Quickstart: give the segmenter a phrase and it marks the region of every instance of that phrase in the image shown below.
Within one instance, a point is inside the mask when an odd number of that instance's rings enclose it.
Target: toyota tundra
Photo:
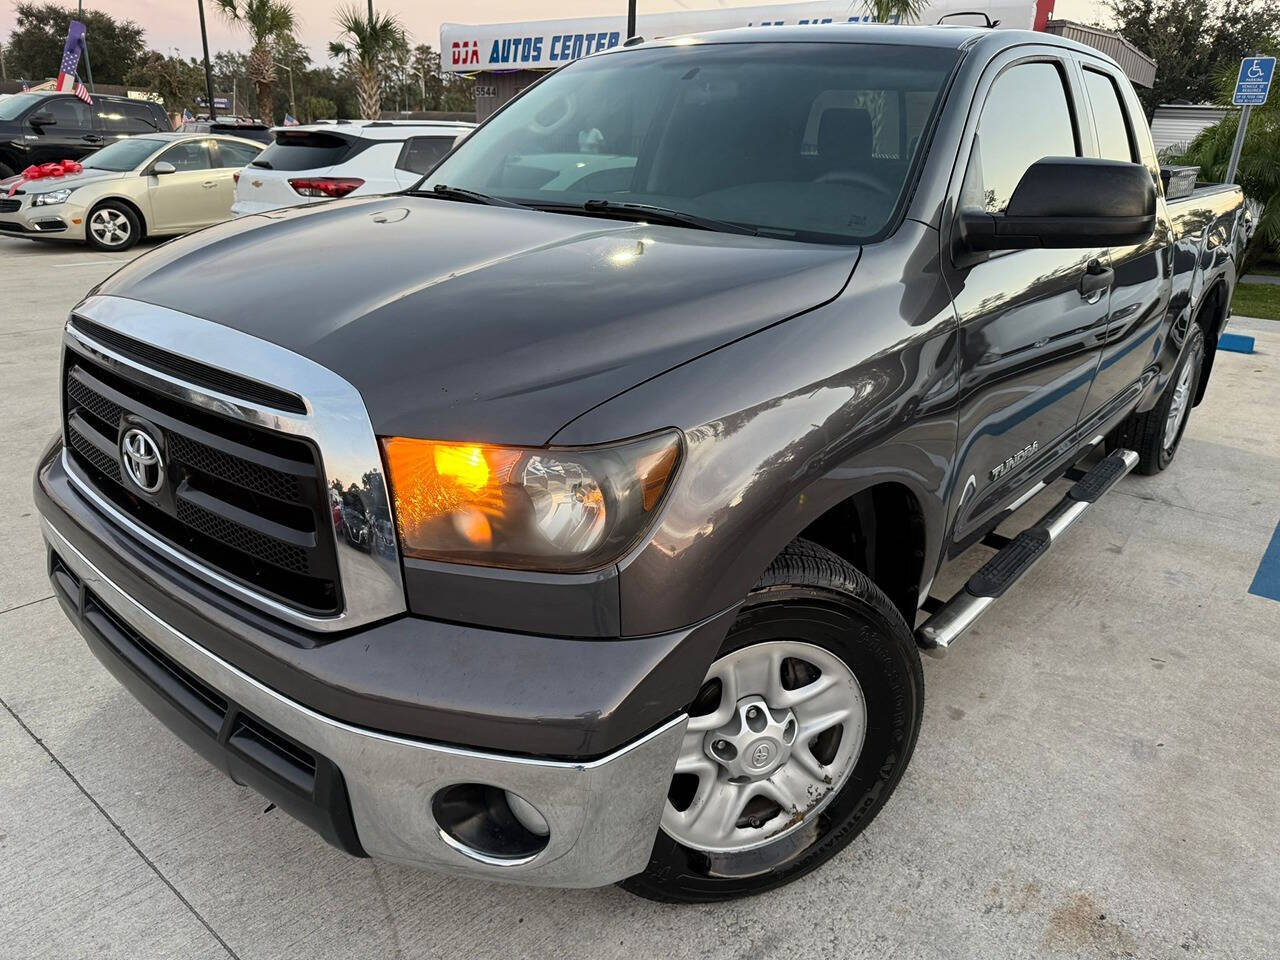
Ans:
[[[349,853],[500,881],[582,887],[618,882],[646,898],[699,902],[756,893],[794,880],[838,854],[879,812],[900,782],[921,728],[922,653],[943,653],[1129,471],[1165,471],[1209,380],[1247,226],[1235,186],[1167,189],[1139,103],[1125,74],[1099,51],[1041,33],[965,28],[811,24],[630,44],[570,64],[521,93],[405,193],[340,200],[246,217],[163,245],[122,268],[75,307],[64,330],[61,433],[39,462],[35,488],[56,596],[95,654],[132,693],[196,750]],[[992,555],[954,596],[932,591],[940,567],[972,548]],[[1014,538],[994,529],[1053,483],[1063,496]]]

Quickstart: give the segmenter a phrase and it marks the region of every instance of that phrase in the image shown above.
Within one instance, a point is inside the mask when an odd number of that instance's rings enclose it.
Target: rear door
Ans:
[[[37,164],[67,160],[78,160],[102,146],[104,137],[95,129],[90,106],[74,96],[51,97],[28,114],[26,143],[31,164]],[[53,120],[52,124],[36,124],[31,122],[32,116],[46,116]]]
[[[1086,417],[1105,418],[1110,412],[1137,397],[1148,378],[1157,373],[1164,319],[1170,307],[1173,245],[1167,217],[1160,216],[1152,236],[1141,244],[1112,248],[1109,256],[1116,275],[1110,301],[1110,318],[1101,365],[1087,404]],[[1138,123],[1146,123],[1140,107],[1127,82],[1103,62],[1088,59],[1081,63],[1082,81],[1090,103],[1099,157],[1141,163],[1150,168],[1158,195],[1163,189],[1152,146],[1142,147]]]
[[[150,174],[148,183],[153,217],[152,229],[158,232],[179,232],[198,228],[225,218],[219,194],[217,177],[222,171],[215,173],[210,139],[182,141],[164,151],[153,163],[168,162],[177,169],[173,174]]]
[[[1107,324],[1107,295],[1085,276],[1105,276],[1107,251],[1103,248],[1058,250],[1033,249],[976,254],[961,249],[953,226],[948,232],[947,278],[959,319],[961,350],[959,428],[953,535],[959,549],[973,540],[1067,451],[1096,371]],[[1051,47],[1037,54],[1023,48],[997,56],[979,84],[952,186],[954,208],[978,207],[992,213],[1002,213],[1025,170],[1044,156],[1088,156],[1093,146],[1091,129],[1081,122],[1080,94],[1072,68]]]
[[[214,152],[214,167],[210,175],[215,184],[216,205],[211,211],[213,217],[208,223],[220,222],[230,218],[236,183],[236,175],[262,153],[262,146],[228,139],[215,138],[211,142]]]

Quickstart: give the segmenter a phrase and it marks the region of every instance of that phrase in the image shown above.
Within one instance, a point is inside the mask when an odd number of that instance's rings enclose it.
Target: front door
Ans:
[[[74,96],[51,97],[28,115],[25,142],[28,149],[29,163],[36,164],[80,159],[102,146],[103,136],[95,130],[90,106]],[[33,122],[33,118],[49,118],[53,123]]]
[[[193,230],[225,218],[218,215],[224,204],[229,208],[226,198],[218,189],[219,179],[225,172],[214,170],[210,140],[190,140],[178,143],[163,152],[152,165],[167,161],[176,169],[173,173],[150,175],[149,188],[152,213],[152,231],[168,233]]]
[[[963,251],[953,242],[948,277],[960,325],[961,354],[957,465],[953,495],[953,543],[958,551],[977,537],[1069,450],[1082,407],[1096,373],[1107,324],[1109,267],[1105,248],[1057,250],[1033,249],[980,254]],[[1030,56],[1020,50],[994,62],[978,91],[968,131],[956,208],[980,207],[991,213],[1002,213],[1025,170],[1045,156],[1084,156],[1082,145],[1092,146],[1091,134],[1078,124],[1077,97],[1069,65],[1052,53]]]

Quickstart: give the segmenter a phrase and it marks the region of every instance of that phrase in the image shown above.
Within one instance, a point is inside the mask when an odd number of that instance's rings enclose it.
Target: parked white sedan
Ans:
[[[448,152],[458,137],[471,132],[473,123],[438,121],[347,121],[336,123],[276,128],[274,142],[246,169],[237,184],[231,213],[236,217],[329,199],[395,192],[412,186]]]

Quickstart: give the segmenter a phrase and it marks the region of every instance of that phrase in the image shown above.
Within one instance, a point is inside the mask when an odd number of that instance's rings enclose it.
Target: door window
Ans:
[[[407,140],[396,163],[398,169],[418,174],[426,174],[451,147],[454,141],[454,137],[415,137]]]
[[[1104,159],[1134,162],[1136,158],[1133,146],[1133,139],[1114,79],[1101,72],[1084,69],[1084,82],[1092,107],[1099,144],[1099,156]]]
[[[65,97],[51,100],[36,112],[51,115],[56,125],[47,128],[47,132],[55,134],[86,132],[92,129],[91,113],[89,105],[74,97]]]
[[[209,169],[212,165],[208,141],[199,140],[180,143],[167,150],[159,157],[157,162],[164,161],[172,164],[178,172]]]
[[[1018,64],[1003,72],[992,86],[983,108],[962,194],[962,206],[981,208],[992,214],[1004,212],[1015,188],[1026,170],[1035,162],[1046,157],[1079,156],[1078,141],[1061,68],[1049,61]]]
[[[262,148],[235,142],[222,140],[218,142],[219,152],[219,166],[239,168],[247,165],[258,156]]]
[[[154,133],[160,129],[149,107],[144,104],[102,100],[98,105],[98,114],[104,130],[110,133],[121,134]]]

